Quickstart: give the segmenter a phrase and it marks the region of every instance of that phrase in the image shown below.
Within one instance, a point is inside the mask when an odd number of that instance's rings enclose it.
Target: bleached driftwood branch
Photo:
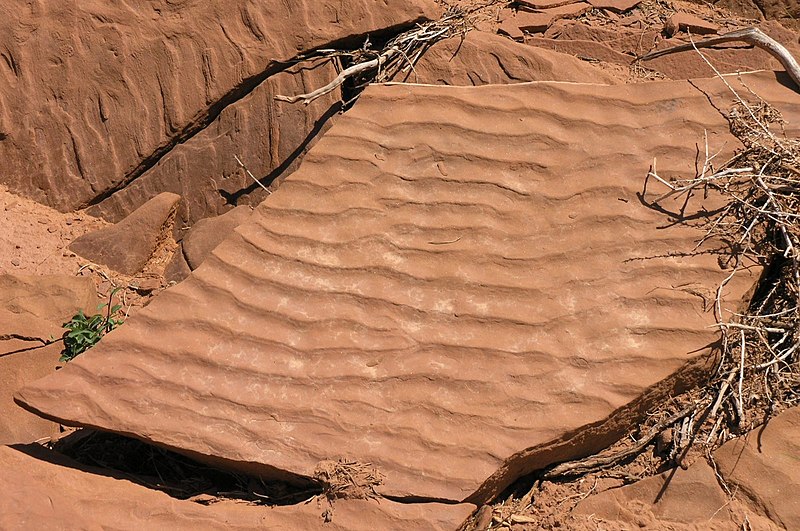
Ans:
[[[651,52],[638,59],[644,61],[674,53],[693,50],[697,48],[706,48],[729,42],[743,42],[764,50],[777,59],[785,69],[800,90],[800,65],[792,55],[784,46],[767,35],[757,28],[751,27],[708,38],[698,41],[661,50]]]

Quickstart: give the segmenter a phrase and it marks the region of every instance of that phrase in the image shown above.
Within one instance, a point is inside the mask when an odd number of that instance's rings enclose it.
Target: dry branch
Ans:
[[[272,192],[262,183],[254,176],[237,155],[233,155],[235,159],[238,164],[255,183],[263,189],[269,194]]]
[[[399,48],[393,47],[383,53],[375,59],[357,64],[343,70],[336,78],[326,85],[309,93],[294,96],[276,95],[275,100],[291,103],[303,102],[306,106],[320,97],[330,93],[343,84],[347,79],[370,70],[378,68],[399,53]]]
[[[654,51],[638,58],[639,61],[646,61],[674,53],[690,51],[696,48],[707,48],[728,42],[743,42],[764,50],[777,59],[786,70],[800,90],[800,65],[785,47],[758,29],[752,27],[744,29],[737,30],[718,36],[712,37],[691,43],[676,46],[662,50]]]
[[[602,456],[593,456],[580,460],[562,463],[543,474],[543,479],[552,479],[560,477],[581,475],[596,471],[613,466],[639,453],[646,447],[665,429],[686,418],[700,408],[702,404],[692,404],[679,412],[658,423],[643,437],[630,447],[610,455]]]

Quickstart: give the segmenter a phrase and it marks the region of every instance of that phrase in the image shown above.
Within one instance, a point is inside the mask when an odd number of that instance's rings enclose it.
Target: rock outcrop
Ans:
[[[488,501],[519,476],[557,461],[597,452],[627,430],[653,402],[697,381],[718,338],[706,298],[728,274],[712,253],[690,254],[700,233],[690,226],[666,223],[665,213],[647,206],[651,191],[642,188],[654,153],[662,177],[693,174],[697,143],[707,134],[710,145],[732,151],[735,142],[719,109],[732,102],[728,89],[719,79],[620,86],[544,83],[478,87],[372,86],[311,150],[301,167],[185,281],[164,293],[101,344],[59,372],[19,392],[20,404],[51,419],[124,433],[233,468],[291,479],[309,477],[321,461],[345,457],[376,465],[387,477],[378,494],[416,499]],[[742,76],[747,86],[787,113],[800,112],[796,94],[767,73]],[[758,277],[757,267],[727,283],[723,306],[734,311]]]

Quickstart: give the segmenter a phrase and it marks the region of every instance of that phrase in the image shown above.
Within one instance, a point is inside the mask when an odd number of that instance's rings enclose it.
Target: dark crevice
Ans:
[[[126,436],[85,428],[77,431],[55,442],[49,450],[49,460],[59,460],[71,467],[110,477],[125,479],[148,488],[166,493],[176,499],[207,503],[216,499],[233,499],[271,506],[282,506],[302,503],[324,492],[322,486],[311,480],[296,483],[264,478],[257,475],[234,472],[198,461],[184,455]]]
[[[464,502],[445,498],[414,496],[402,496],[382,495],[382,497],[390,501],[403,504],[419,504],[434,503],[448,505],[458,505]]]
[[[279,184],[275,181],[280,177],[303,155],[331,118],[343,110],[341,102],[336,102],[317,120],[309,133],[291,154],[276,167],[265,176],[259,178],[259,182],[263,185],[269,188],[274,184]],[[253,183],[232,193],[220,188],[216,190],[225,200],[227,205],[238,206],[239,201],[244,197],[254,192],[258,191],[261,187],[259,184]]]
[[[20,348],[16,350],[0,353],[0,358],[11,356],[16,354],[27,353],[40,349],[42,349],[53,343],[49,343],[45,342],[35,337],[32,341],[41,342],[33,346]],[[11,338],[14,339],[18,339],[23,341],[27,341],[26,339],[18,338]]]
[[[302,504],[318,496],[326,496],[326,485],[311,479],[289,482],[234,471],[226,467],[212,465],[135,438],[89,428],[82,428],[45,447],[36,444],[14,445],[13,448],[37,459],[102,476],[127,480],[149,489],[163,492],[176,499],[208,504],[223,499],[245,501],[252,504],[270,506],[286,506]],[[424,504],[431,503],[458,505],[461,501],[436,497],[379,495],[376,501],[383,499],[402,504]]]
[[[387,41],[392,37],[427,19],[420,18],[407,23],[383,29],[370,34],[351,35],[306,51],[286,61],[273,61],[261,72],[245,79],[194,118],[166,143],[158,147],[148,156],[142,159],[140,163],[117,183],[100,192],[92,198],[79,205],[77,209],[84,209],[98,204],[107,199],[115,193],[127,187],[153,167],[177,146],[185,143],[204,130],[215,121],[226,108],[240,101],[251,93],[270,77],[285,71],[322,49],[359,49],[367,39],[380,42]]]

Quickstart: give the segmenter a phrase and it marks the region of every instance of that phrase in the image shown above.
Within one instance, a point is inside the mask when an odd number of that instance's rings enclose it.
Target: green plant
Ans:
[[[120,304],[111,305],[114,295],[122,288],[116,288],[110,293],[108,303],[100,304],[97,309],[100,313],[105,307],[105,312],[87,316],[81,310],[62,326],[67,329],[62,337],[64,342],[64,348],[59,361],[68,362],[95,345],[105,334],[111,331],[124,322],[120,311],[122,307]]]

